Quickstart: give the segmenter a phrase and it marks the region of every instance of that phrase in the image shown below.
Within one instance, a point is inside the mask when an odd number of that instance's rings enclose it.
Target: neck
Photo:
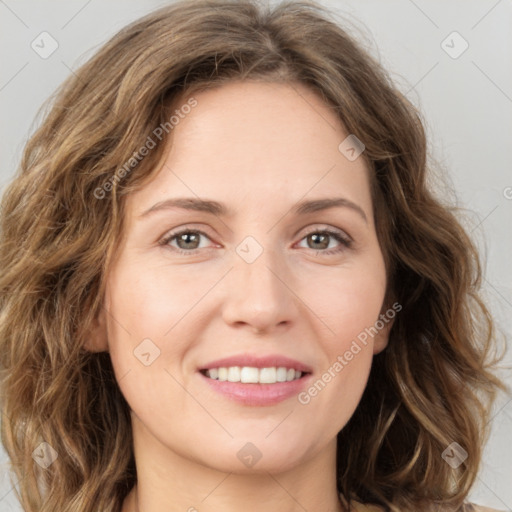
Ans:
[[[335,476],[336,472],[335,464],[336,440],[311,458],[285,471],[269,470],[261,469],[257,472],[244,473],[224,472],[181,456],[163,446],[151,436],[144,435],[144,429],[139,429],[134,425],[134,445],[137,470],[137,484],[130,493],[124,503],[122,512],[212,512],[220,510],[224,512],[304,512],[304,510],[321,510],[325,512],[342,512],[346,510],[341,503],[337,492]]]

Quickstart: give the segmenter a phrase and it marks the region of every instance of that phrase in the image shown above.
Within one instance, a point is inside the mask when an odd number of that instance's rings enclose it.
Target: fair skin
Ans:
[[[88,348],[109,351],[121,391],[131,408],[137,475],[137,484],[124,502],[122,512],[223,511],[269,512],[342,511],[335,482],[336,436],[352,415],[366,386],[373,355],[385,349],[391,322],[367,343],[307,404],[299,402],[297,393],[273,404],[245,404],[215,390],[199,370],[216,359],[242,354],[257,356],[282,355],[308,365],[312,372],[301,380],[306,391],[350,348],[352,341],[385,311],[386,272],[374,225],[368,171],[362,157],[350,162],[337,148],[348,135],[330,108],[313,92],[299,84],[269,84],[254,82],[237,82],[194,95],[199,104],[173,129],[170,150],[152,181],[126,199],[126,235],[108,276],[104,307]],[[230,216],[170,207],[140,216],[156,203],[172,198],[201,198],[223,203],[231,212]],[[341,196],[361,209],[343,206],[300,214],[292,210],[296,203]],[[249,442],[261,457],[252,467],[243,463],[237,454]],[[204,232],[183,242],[177,236],[161,246],[158,241],[185,228]],[[159,356],[146,366],[133,353],[145,338],[146,361],[160,350]],[[327,228],[353,240],[350,248],[323,232]],[[255,254],[260,246],[263,250],[251,264],[241,254]],[[250,235],[255,241],[239,246]]]

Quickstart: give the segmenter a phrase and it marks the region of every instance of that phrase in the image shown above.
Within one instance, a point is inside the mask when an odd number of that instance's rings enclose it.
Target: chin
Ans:
[[[292,446],[286,446],[283,439],[275,439],[274,442],[258,443],[253,436],[252,440],[238,437],[223,446],[217,445],[216,449],[209,451],[205,459],[205,449],[199,457],[195,457],[196,462],[212,469],[226,473],[243,474],[261,474],[285,472],[301,464],[306,456],[303,445],[295,441]],[[211,446],[216,444],[212,442]]]
[[[301,459],[294,457],[293,459],[285,455],[281,456],[274,454],[270,457],[264,455],[256,462],[252,466],[243,464],[238,458],[233,459],[232,454],[226,456],[225,460],[220,462],[217,460],[214,465],[208,464],[211,468],[221,472],[242,475],[254,474],[255,475],[277,474],[289,471],[301,464]]]

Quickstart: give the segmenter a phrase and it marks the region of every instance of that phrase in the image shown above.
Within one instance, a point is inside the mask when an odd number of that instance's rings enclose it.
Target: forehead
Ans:
[[[193,94],[197,104],[182,115],[170,134],[165,162],[153,180],[130,198],[138,212],[151,201],[184,196],[211,197],[238,202],[240,207],[252,205],[262,208],[261,200],[285,203],[302,200],[308,195],[336,195],[343,192],[351,200],[365,204],[371,210],[368,172],[363,157],[350,162],[339,148],[348,134],[334,111],[319,95],[302,84],[294,83],[233,82],[214,89]],[[176,102],[173,111],[180,110],[180,103]],[[185,96],[182,101],[186,103],[189,97]]]

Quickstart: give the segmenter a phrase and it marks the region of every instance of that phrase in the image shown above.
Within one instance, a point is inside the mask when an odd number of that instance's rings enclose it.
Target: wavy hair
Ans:
[[[143,186],[159,167],[170,132],[169,117],[193,94],[237,79],[306,84],[336,113],[348,133],[354,134],[367,146],[363,154],[369,168],[377,234],[385,258],[388,278],[387,302],[398,301],[403,307],[392,328],[387,349],[375,356],[368,384],[356,411],[338,436],[337,489],[346,499],[379,505],[389,511],[409,510],[422,511],[439,504],[461,507],[476,477],[490,417],[490,407],[499,388],[506,389],[496,372],[496,329],[480,292],[481,270],[478,253],[452,207],[443,204],[428,186],[426,137],[420,113],[397,89],[379,63],[333,18],[333,14],[314,2],[285,2],[270,8],[249,0],[187,0],[161,8],[123,28],[61,85],[49,104],[43,121],[25,146],[20,166],[2,198],[0,230],[0,341],[2,438],[18,481],[20,501],[26,512],[53,512],[57,510],[117,512],[136,479],[129,408],[117,384],[108,352],[90,352],[83,348],[94,319],[102,307],[106,279],[123,231],[125,196]],[[455,440],[470,454],[467,460],[455,470],[442,459],[442,452]],[[34,462],[43,441],[55,450],[57,457],[46,469]],[[161,126],[165,127],[156,146],[141,158],[142,148]]]

